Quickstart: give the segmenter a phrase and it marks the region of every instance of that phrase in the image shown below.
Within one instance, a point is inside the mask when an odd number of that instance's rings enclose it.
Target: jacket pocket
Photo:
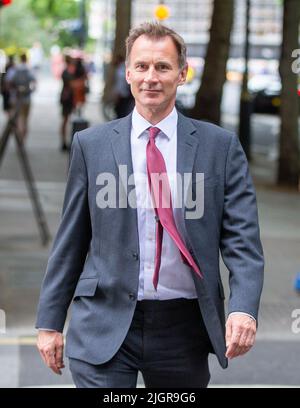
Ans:
[[[79,297],[84,296],[89,297],[93,297],[95,294],[98,284],[99,278],[84,278],[79,280],[75,290],[74,296],[74,300]]]

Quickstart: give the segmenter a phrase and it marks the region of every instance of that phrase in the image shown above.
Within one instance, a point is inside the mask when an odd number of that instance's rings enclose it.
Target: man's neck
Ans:
[[[168,116],[172,111],[174,107],[174,105],[163,111],[155,109],[149,109],[139,106],[136,105],[137,112],[145,119],[154,126],[158,123],[160,122]]]

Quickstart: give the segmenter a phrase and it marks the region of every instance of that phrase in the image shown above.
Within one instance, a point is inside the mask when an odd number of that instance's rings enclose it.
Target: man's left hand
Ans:
[[[256,333],[256,321],[247,315],[235,313],[229,316],[226,323],[226,345],[227,349],[226,356],[227,358],[231,359],[244,354],[248,352],[254,344]]]

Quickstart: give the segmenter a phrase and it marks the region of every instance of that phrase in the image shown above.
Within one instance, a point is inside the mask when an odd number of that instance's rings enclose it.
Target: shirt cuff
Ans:
[[[255,321],[256,323],[256,320],[252,315],[245,312],[240,312],[236,311],[238,312],[232,312],[227,316],[229,317],[231,315],[238,314],[245,315],[249,317]]]
[[[45,331],[49,331],[54,332],[57,330],[46,328],[38,328],[39,331],[42,331],[40,330]]]

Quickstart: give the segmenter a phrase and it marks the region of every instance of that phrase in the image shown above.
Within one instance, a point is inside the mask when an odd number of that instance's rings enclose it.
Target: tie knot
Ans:
[[[149,130],[149,135],[150,139],[155,139],[158,134],[160,131],[160,129],[156,127],[150,127]]]

